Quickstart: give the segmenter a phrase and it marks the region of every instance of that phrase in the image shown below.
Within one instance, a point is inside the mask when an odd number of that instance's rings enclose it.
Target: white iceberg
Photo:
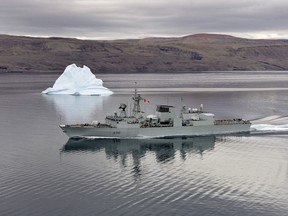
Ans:
[[[113,92],[107,88],[103,86],[103,82],[101,79],[97,79],[96,77],[87,66],[84,65],[83,68],[75,66],[77,65],[73,64],[68,65],[63,73],[55,82],[52,88],[50,87],[41,92],[44,94],[59,94],[82,95],[99,95],[104,96],[113,94]]]

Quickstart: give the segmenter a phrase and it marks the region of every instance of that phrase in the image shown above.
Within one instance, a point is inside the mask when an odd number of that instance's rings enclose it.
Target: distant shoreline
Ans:
[[[182,74],[206,74],[225,73],[230,74],[237,73],[241,73],[245,74],[246,73],[250,74],[251,73],[264,74],[283,73],[288,73],[288,70],[270,71],[239,71],[236,70],[232,71],[189,71],[169,72],[141,72],[122,72],[124,73],[118,72],[110,72],[105,73],[101,72],[97,73],[93,72],[96,76],[99,75],[135,75],[139,74],[139,75],[147,74],[151,74],[166,75],[164,74],[170,75],[175,74],[173,75]],[[32,71],[16,70],[14,71],[0,71],[0,76],[5,74],[6,75],[13,74],[32,75],[59,75],[59,76],[65,71]]]
[[[124,40],[102,41],[96,40],[82,40],[67,38],[39,38],[16,36],[0,35],[0,57],[1,61],[0,66],[0,73],[53,73],[60,74],[64,71],[66,66],[74,63],[79,66],[85,65],[90,68],[93,73],[100,74],[135,74],[142,73],[153,74],[196,73],[224,71],[283,71],[288,70],[288,59],[287,55],[288,45],[288,40],[269,40],[249,39],[233,37],[228,35],[212,34],[198,34],[181,37],[165,38],[149,38],[133,40],[128,39]]]
[[[160,71],[154,72],[105,72],[96,72],[92,71],[93,74],[98,75],[111,75],[116,74],[114,75],[119,75],[123,74],[123,75],[127,74],[127,75],[131,74],[135,75],[140,74],[161,74],[161,75],[165,74],[169,74],[169,75],[173,74],[177,75],[178,74],[202,74],[229,73],[266,73],[264,74],[271,73],[280,73],[282,72],[287,74],[288,70],[284,70],[264,71],[266,70],[260,71],[256,71],[249,70],[251,71],[237,70],[233,70],[231,71],[183,71],[173,72],[169,71],[167,72],[158,72]],[[55,75],[61,75],[64,71],[57,70],[53,71],[44,71],[38,70],[40,71],[24,70],[0,70],[0,75],[3,74],[27,74],[36,75],[46,74]]]

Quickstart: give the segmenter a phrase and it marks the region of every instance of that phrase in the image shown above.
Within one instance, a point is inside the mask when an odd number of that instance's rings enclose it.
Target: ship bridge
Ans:
[[[164,105],[157,105],[156,110],[156,115],[160,121],[160,122],[164,123],[162,122],[169,122],[175,118],[175,108],[174,106]]]

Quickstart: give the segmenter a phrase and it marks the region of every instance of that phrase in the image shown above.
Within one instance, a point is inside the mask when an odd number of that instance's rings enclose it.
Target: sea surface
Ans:
[[[94,96],[42,95],[41,92],[52,85],[59,75],[43,74],[0,74],[0,216],[65,215],[121,215],[125,216],[170,215],[224,216],[228,215],[263,216],[287,216],[288,207],[288,72],[210,72],[208,73],[174,74],[153,74],[97,75],[114,94],[106,97]],[[170,139],[69,139],[61,130],[58,125],[62,123],[81,123],[96,120],[104,121],[105,115],[118,111],[119,103],[126,103],[131,111],[131,97],[135,84],[144,98],[151,102],[142,104],[142,109],[146,112],[153,113],[156,104],[169,104],[180,110],[183,104],[192,108],[204,105],[204,109],[215,114],[217,118],[242,118],[252,120],[252,133],[237,135],[170,138]]]

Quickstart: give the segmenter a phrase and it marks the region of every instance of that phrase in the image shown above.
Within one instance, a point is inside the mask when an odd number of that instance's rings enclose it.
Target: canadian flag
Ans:
[[[144,103],[149,103],[151,102],[147,99],[144,99]]]

